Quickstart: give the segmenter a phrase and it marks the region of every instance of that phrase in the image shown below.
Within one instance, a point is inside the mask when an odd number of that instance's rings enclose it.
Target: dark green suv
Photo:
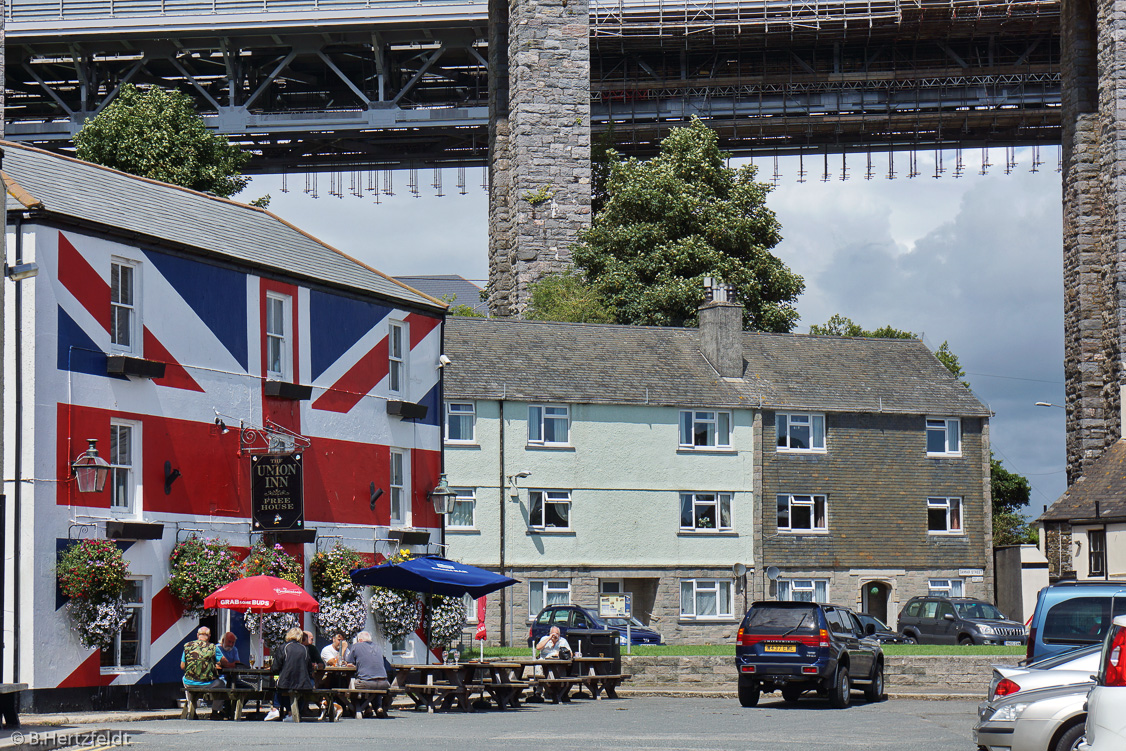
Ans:
[[[852,690],[861,689],[868,701],[880,701],[884,694],[884,657],[879,641],[866,635],[856,615],[848,608],[822,603],[761,601],[753,604],[746,614],[738,631],[736,650],[739,701],[745,708],[757,705],[761,692],[780,690],[786,702],[796,702],[808,690],[828,697],[832,706],[842,708],[850,705]]]

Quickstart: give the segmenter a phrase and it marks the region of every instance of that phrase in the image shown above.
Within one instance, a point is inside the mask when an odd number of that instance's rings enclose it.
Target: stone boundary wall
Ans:
[[[989,685],[994,664],[1015,665],[1021,658],[1017,656],[886,656],[885,682],[889,693],[912,691],[979,695],[983,697]],[[679,690],[722,688],[733,690],[736,676],[733,656],[631,656],[622,654],[623,671],[634,677],[622,687],[636,689],[656,687]]]

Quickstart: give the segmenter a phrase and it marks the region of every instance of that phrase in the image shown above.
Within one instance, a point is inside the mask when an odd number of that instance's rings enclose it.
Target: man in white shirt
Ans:
[[[344,652],[347,648],[347,644],[344,635],[337,631],[332,638],[332,642],[324,647],[321,652],[321,660],[328,666],[337,666],[342,664],[341,659]]]

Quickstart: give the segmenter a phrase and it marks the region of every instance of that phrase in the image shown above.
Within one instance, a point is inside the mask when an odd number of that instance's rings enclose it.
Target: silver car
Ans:
[[[992,679],[986,699],[990,701],[1023,691],[1054,686],[1071,685],[1090,681],[1099,668],[1099,662],[1102,645],[1096,644],[1049,657],[1022,667],[1002,665],[994,665]]]
[[[974,739],[978,746],[989,751],[1076,751],[1083,738],[1086,716],[1085,701],[1093,683],[1089,681],[1081,684],[1029,690],[979,705],[979,720],[974,729]]]

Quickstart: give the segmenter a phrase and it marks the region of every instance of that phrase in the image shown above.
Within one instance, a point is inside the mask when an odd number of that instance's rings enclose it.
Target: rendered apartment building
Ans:
[[[732,637],[747,603],[757,598],[816,599],[847,605],[893,619],[909,597],[934,592],[991,597],[992,585],[988,410],[918,341],[743,333],[739,305],[714,301],[701,308],[701,329],[687,329],[462,318],[447,321],[445,351],[452,361],[444,370],[446,472],[460,499],[445,528],[451,557],[511,574],[522,582],[489,602],[488,633],[522,645],[531,619],[547,603],[570,602],[596,609],[598,592],[629,592],[635,617],[659,630],[667,642],[718,642]]]

